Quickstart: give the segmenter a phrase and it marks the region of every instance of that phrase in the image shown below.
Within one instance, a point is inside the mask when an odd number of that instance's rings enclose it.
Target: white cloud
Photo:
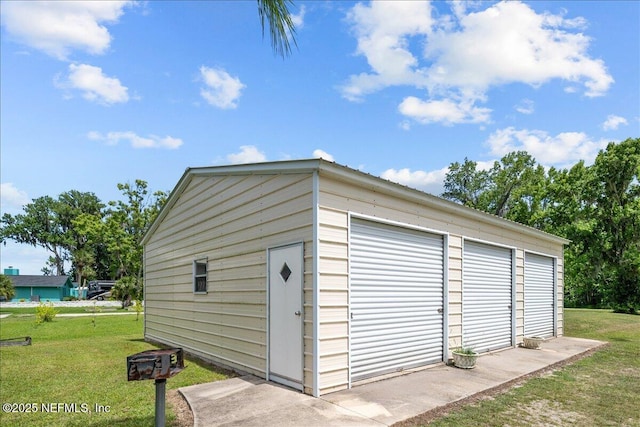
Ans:
[[[10,213],[10,211],[16,211],[21,210],[24,205],[31,202],[26,192],[19,189],[12,183],[0,183],[0,199],[3,213]]]
[[[183,145],[183,140],[169,136],[161,137],[153,135],[146,137],[142,137],[131,131],[117,132],[109,132],[105,135],[95,131],[92,131],[87,134],[88,139],[102,141],[109,145],[116,145],[122,141],[128,141],[133,148],[153,148],[176,149]]]
[[[304,25],[304,17],[306,13],[306,9],[305,5],[301,5],[297,14],[292,14],[291,17],[293,23],[296,29],[301,29]]]
[[[602,125],[603,130],[615,130],[621,125],[628,125],[628,124],[627,120],[623,117],[615,115],[609,115],[606,120]]]
[[[1,21],[9,35],[24,44],[44,52],[49,55],[61,60],[66,60],[70,53],[76,49],[93,54],[102,54],[109,48],[111,40],[111,36],[104,24],[111,24],[116,23],[122,14],[125,7],[136,3],[130,1],[7,1],[2,4]]]
[[[359,3],[348,13],[348,19],[353,25],[353,29],[358,41],[357,53],[366,57],[373,73],[364,73],[351,76],[348,83],[341,88],[344,97],[353,101],[361,100],[364,95],[374,92],[388,86],[409,84],[420,86],[425,77],[414,67],[419,63],[417,59],[409,49],[409,38],[417,36],[424,36],[431,31],[432,22],[430,2],[404,1],[396,1],[390,2],[374,1],[368,6]]]
[[[122,85],[118,78],[105,76],[102,70],[102,68],[85,64],[69,64],[69,73],[66,80],[56,83],[58,87],[65,89],[80,90],[84,99],[106,105],[118,103],[125,103],[129,101],[128,88]]]
[[[529,99],[523,99],[519,104],[515,106],[516,111],[522,114],[532,114],[535,110],[535,106],[534,101],[533,101]]]
[[[460,31],[437,30],[430,39],[425,51],[426,57],[435,61],[428,71],[430,85],[449,87],[465,87],[484,92],[492,86],[517,82],[537,86],[556,78],[572,82],[582,82],[586,88],[586,96],[597,96],[605,93],[613,81],[602,61],[589,58],[587,54],[590,39],[582,33],[568,31],[577,27],[575,22],[585,22],[580,18],[569,21],[560,15],[538,14],[527,5],[517,1],[498,3],[482,11],[464,15],[459,19]]]
[[[441,169],[427,172],[428,171],[412,171],[407,168],[397,170],[395,169],[389,169],[384,171],[381,175],[382,178],[414,188],[429,192],[433,194],[440,194],[442,191],[444,179],[450,168],[446,167]]]
[[[398,108],[400,113],[417,121],[424,124],[435,122],[441,122],[446,125],[451,125],[457,123],[481,123],[489,121],[491,110],[487,108],[482,108],[474,106],[472,101],[467,100],[457,101],[453,99],[431,100],[424,101],[413,96],[409,96],[402,101]]]
[[[240,147],[240,152],[227,155],[227,161],[233,164],[254,163],[263,162],[267,160],[267,159],[264,153],[258,150],[258,148],[252,145],[246,145]]]
[[[553,137],[543,130],[520,130],[510,127],[496,131],[490,135],[486,143],[489,147],[492,155],[501,157],[512,151],[524,150],[530,154],[541,164],[548,166],[554,166],[565,167],[573,164],[580,160],[585,160],[586,163],[592,163],[600,150],[606,148],[607,140],[595,141],[582,132],[563,132]]]
[[[314,158],[321,158],[331,162],[335,161],[333,156],[330,154],[320,149],[315,149],[312,154]]]
[[[489,90],[494,87],[517,83],[538,87],[554,79],[564,80],[574,89],[581,84],[587,98],[605,94],[614,81],[602,60],[592,58],[587,54],[591,39],[579,31],[587,24],[583,18],[568,19],[563,16],[546,13],[538,14],[529,6],[518,1],[500,2],[478,11],[469,11],[469,7],[484,7],[485,3],[450,3],[453,13],[440,15],[437,20],[433,19],[430,4],[426,2],[373,2],[367,6],[359,3],[349,12],[348,17],[358,41],[357,54],[364,56],[369,64],[370,72],[352,75],[341,89],[344,97],[353,101],[361,101],[365,95],[392,86],[410,86],[426,92],[422,101],[415,96],[406,97],[399,111],[423,123],[440,122],[447,124],[471,122],[489,122],[491,110],[475,106],[479,102],[486,102]],[[439,107],[446,108],[446,113],[436,113]]]
[[[237,104],[240,97],[242,89],[246,87],[237,77],[233,77],[224,70],[220,68],[211,68],[204,66],[200,66],[200,75],[206,86],[201,89],[200,94],[209,104],[222,109],[233,109],[237,108]]]

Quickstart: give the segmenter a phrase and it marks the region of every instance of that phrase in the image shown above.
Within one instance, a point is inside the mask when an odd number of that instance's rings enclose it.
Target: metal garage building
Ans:
[[[450,349],[464,344],[482,352],[515,346],[526,334],[549,337],[562,335],[563,246],[569,241],[499,218],[321,159],[303,160],[187,169],[143,241],[145,248],[145,338],[175,346],[218,364],[258,375],[317,396],[350,387],[361,380],[448,360]]]

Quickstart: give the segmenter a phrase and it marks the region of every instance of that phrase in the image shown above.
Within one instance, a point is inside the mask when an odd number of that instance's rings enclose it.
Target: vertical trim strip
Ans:
[[[146,340],[147,322],[146,304],[147,298],[147,276],[148,275],[144,274],[143,279],[143,291],[142,302],[145,302],[145,305],[141,308],[143,308],[143,338],[145,338]],[[143,247],[143,272],[147,272],[147,256],[146,247]],[[78,296],[80,299],[80,283],[78,289]]]
[[[443,239],[443,305],[442,309],[443,311],[442,315],[443,327],[442,335],[443,343],[443,355],[442,353],[443,362],[446,362],[448,358],[449,347],[448,343],[449,337],[448,327],[449,323],[449,270],[450,266],[449,247],[449,233],[442,235]]]
[[[347,379],[348,389],[352,389],[352,354],[351,347],[352,341],[351,336],[351,314],[352,316],[351,307],[351,293],[352,279],[351,270],[352,264],[351,259],[351,227],[353,216],[351,212],[347,212],[347,256],[348,264],[347,272],[348,276],[347,283],[347,349],[348,353],[347,364]]]
[[[270,272],[270,248],[265,248],[266,254],[266,287],[267,285],[266,294],[266,348],[265,361],[266,359],[265,368],[265,377],[266,381],[271,381],[270,376],[270,336],[271,332],[270,317],[270,291],[271,287]]]
[[[558,294],[559,296],[558,287],[558,260],[555,256],[553,259],[554,278],[553,279],[553,296],[554,294],[553,303],[554,304],[553,311],[553,336],[558,338]]]
[[[320,378],[319,371],[320,347],[319,326],[319,288],[320,284],[319,263],[319,177],[318,170],[314,170],[312,178],[312,203],[313,207],[312,244],[313,248],[312,275],[312,282],[313,296],[312,300],[313,308],[313,365],[312,369],[313,385],[313,397],[319,397],[319,382]]]
[[[512,291],[512,303],[511,322],[512,320],[511,330],[512,336],[511,341],[511,345],[514,346],[516,345],[517,335],[517,276],[517,248],[513,248],[511,256],[512,258]],[[523,311],[524,313],[524,306]]]

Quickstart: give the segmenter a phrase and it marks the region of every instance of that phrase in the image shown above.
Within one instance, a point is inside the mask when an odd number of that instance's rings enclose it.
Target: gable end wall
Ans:
[[[305,354],[312,354],[312,310],[309,304],[312,285],[312,180],[310,174],[266,174],[259,175],[194,176],[148,239],[145,246],[145,338],[170,345],[183,347],[187,351],[224,366],[265,377],[267,356],[267,248],[298,242],[304,242],[305,271],[304,278],[305,302],[304,337]],[[208,294],[193,293],[192,262],[201,258],[208,259]],[[312,379],[309,368],[305,366],[304,387],[310,391]]]

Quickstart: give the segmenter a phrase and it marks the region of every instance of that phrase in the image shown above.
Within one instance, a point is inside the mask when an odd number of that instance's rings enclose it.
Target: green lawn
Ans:
[[[640,316],[617,314],[602,310],[565,309],[565,335],[594,339],[611,342],[609,346],[586,358],[543,377],[535,378],[505,393],[469,406],[430,423],[429,426],[470,426],[507,426],[511,427],[522,426],[615,426],[640,427]],[[424,425],[418,418],[413,425]]]
[[[154,424],[155,387],[153,381],[127,382],[126,356],[156,347],[143,341],[143,318],[136,322],[136,315],[118,316],[58,317],[52,322],[35,326],[35,316],[27,316],[23,313],[0,320],[0,338],[31,336],[33,341],[32,346],[16,347],[4,347],[0,349],[0,403],[27,404],[26,409],[37,410],[37,413],[14,413],[0,412],[0,426],[149,426]],[[223,374],[203,364],[187,359],[184,364],[189,367],[166,382],[168,390],[194,384],[219,380],[225,378]],[[168,405],[167,410],[168,425],[176,417]]]
[[[135,307],[128,307],[124,310],[119,307],[121,306],[115,307],[86,306],[88,307],[55,307],[56,312],[61,314],[72,313],[92,313],[95,311],[101,313],[131,312],[135,312]],[[5,314],[30,315],[34,315],[35,311],[34,307],[13,307],[9,308],[0,308],[0,315]]]
[[[23,314],[0,320],[0,339],[30,335],[34,345],[26,347],[5,347],[0,350],[0,403],[36,404],[39,413],[0,413],[0,426],[138,426],[153,425],[155,388],[153,381],[126,382],[126,356],[155,347],[142,340],[142,320],[136,321],[136,315],[65,318],[59,317],[53,322],[35,326],[35,317]],[[589,357],[546,376],[533,379],[503,394],[459,410],[433,422],[431,426],[613,426],[640,427],[640,413],[637,400],[640,395],[640,316],[614,314],[607,311],[565,309],[565,335],[609,341],[610,345]],[[224,374],[187,359],[188,368],[175,377],[168,380],[168,389],[223,379]],[[95,405],[109,408],[109,412],[95,412]],[[43,408],[60,409],[58,413],[42,413]],[[167,417],[169,422],[175,417],[168,406]],[[72,408],[75,403],[78,413],[64,412]],[[83,413],[85,406],[92,413]],[[413,425],[423,425],[418,419]]]

